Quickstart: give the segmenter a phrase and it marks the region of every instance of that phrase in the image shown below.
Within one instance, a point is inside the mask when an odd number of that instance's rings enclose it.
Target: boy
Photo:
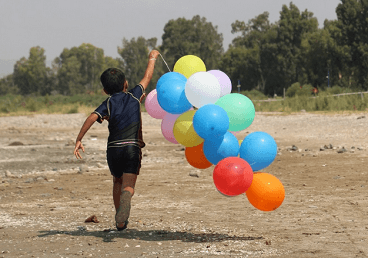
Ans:
[[[83,137],[96,120],[101,124],[106,119],[109,123],[109,135],[107,147],[107,160],[110,171],[113,176],[113,198],[116,211],[115,219],[116,221],[116,226],[119,231],[126,229],[130,213],[131,203],[131,199],[134,194],[134,189],[136,181],[141,165],[141,150],[145,145],[142,138],[142,127],[140,107],[141,102],[144,97],[144,93],[152,77],[156,60],[159,54],[158,50],[152,50],[149,55],[148,65],[143,78],[137,86],[127,92],[128,84],[122,71],[116,68],[110,68],[103,72],[100,79],[106,94],[110,95],[85,121],[76,140],[74,155],[78,158],[82,159],[79,149],[84,152],[84,147],[81,141]]]

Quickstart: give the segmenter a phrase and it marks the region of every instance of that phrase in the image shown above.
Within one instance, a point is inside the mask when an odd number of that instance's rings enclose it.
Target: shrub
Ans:
[[[39,104],[34,98],[30,97],[26,99],[25,104],[25,108],[30,111],[33,112],[37,111],[39,108]]]
[[[75,105],[75,106],[68,110],[67,113],[68,114],[74,114],[79,112],[79,109],[77,105]]]
[[[326,89],[326,93],[330,95],[339,94],[343,93],[343,88],[339,86],[333,86],[332,88],[328,88]]]
[[[297,82],[293,84],[286,90],[285,96],[290,98],[295,96],[296,94],[297,96],[297,91],[300,90],[300,84],[301,83]]]
[[[254,89],[250,91],[243,91],[240,93],[248,97],[249,99],[254,100],[260,100],[267,99],[267,96],[266,96],[260,91]]]

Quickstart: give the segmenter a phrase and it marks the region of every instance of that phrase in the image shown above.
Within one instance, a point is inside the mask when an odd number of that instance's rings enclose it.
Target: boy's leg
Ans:
[[[119,206],[120,200],[120,199],[122,184],[122,177],[120,178],[116,178],[114,175],[113,178],[113,199],[116,212]]]
[[[123,227],[125,221],[129,218],[131,205],[131,199],[134,194],[134,189],[137,177],[137,174],[124,173],[122,177],[118,179],[114,177],[114,202],[116,210],[116,221],[119,228]],[[121,193],[120,195],[117,193]]]

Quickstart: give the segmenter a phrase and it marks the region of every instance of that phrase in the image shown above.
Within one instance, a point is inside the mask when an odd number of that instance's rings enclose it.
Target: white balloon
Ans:
[[[221,86],[217,78],[213,75],[209,73],[205,72],[197,72],[188,78],[185,88],[185,94],[189,102],[195,107],[199,108],[207,104],[213,104],[220,98],[221,94]]]

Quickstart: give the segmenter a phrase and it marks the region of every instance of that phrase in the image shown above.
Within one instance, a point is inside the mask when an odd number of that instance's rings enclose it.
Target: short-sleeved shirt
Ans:
[[[144,89],[142,85],[138,84],[132,89],[127,92],[122,92],[114,93],[103,102],[93,113],[96,113],[99,117],[97,121],[100,123],[105,119],[109,121],[108,129],[109,128],[108,147],[117,147],[127,143],[138,144],[142,149],[145,145],[142,135],[141,104],[141,99],[144,93]]]

